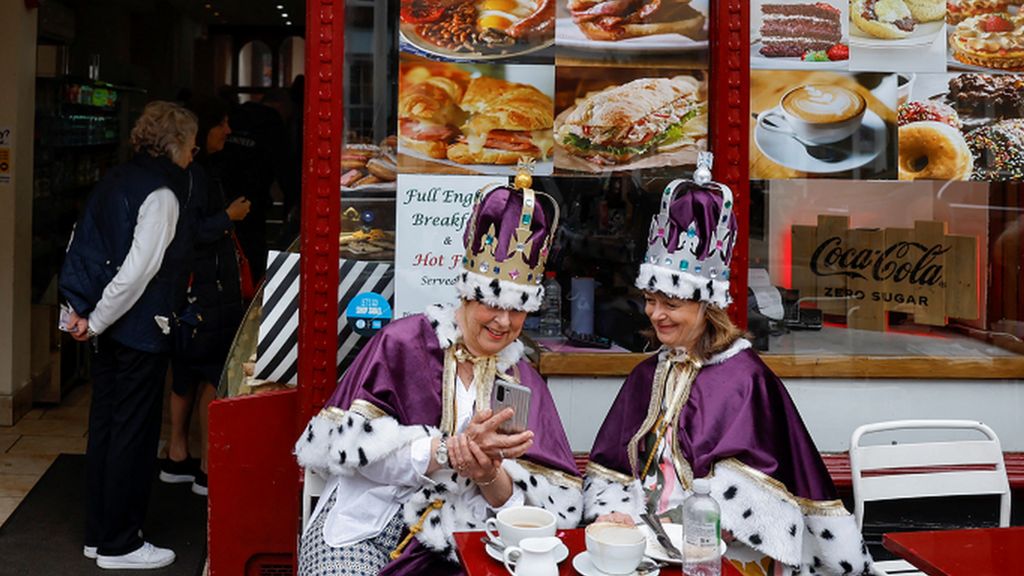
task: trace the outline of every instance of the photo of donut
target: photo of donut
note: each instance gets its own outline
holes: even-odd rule
[[[908,101],[901,104],[898,111],[899,135],[899,176],[901,180],[952,180],[1007,181],[1024,179],[1024,78],[1013,75],[977,74],[943,74],[939,75],[916,75]]]
[[[750,97],[751,106],[750,133],[750,177],[754,179],[789,179],[822,176],[837,179],[864,180],[897,180],[896,150],[898,81],[896,74],[861,73],[856,74],[822,71],[756,71],[751,72]]]

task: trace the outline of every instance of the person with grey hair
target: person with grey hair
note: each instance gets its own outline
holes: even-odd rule
[[[93,390],[89,417],[87,455],[87,515],[83,554],[104,569],[156,569],[175,562],[174,551],[144,542],[141,529],[147,508],[161,426],[163,385],[169,357],[171,324],[182,301],[187,283],[187,260],[192,247],[193,224],[188,216],[193,182],[189,168],[195,152],[196,117],[182,106],[157,100],[147,105],[131,131],[133,158],[109,171],[93,190],[72,235],[59,278],[63,328],[77,340],[92,343],[91,371]]]

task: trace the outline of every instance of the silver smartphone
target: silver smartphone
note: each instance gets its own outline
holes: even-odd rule
[[[531,391],[528,387],[515,383],[502,380],[497,380],[494,385],[491,404],[492,410],[495,414],[510,406],[514,411],[513,417],[502,424],[498,430],[507,434],[513,434],[525,431],[528,427],[528,418],[530,403]]]

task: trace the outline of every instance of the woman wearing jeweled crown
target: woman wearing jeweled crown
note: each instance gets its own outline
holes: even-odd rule
[[[661,344],[660,351],[637,366],[628,377],[603,424],[591,453],[584,486],[585,521],[639,522],[640,513],[651,513],[661,521],[681,522],[681,503],[690,495],[694,478],[710,477],[711,494],[721,505],[721,529],[731,543],[726,558],[744,575],[874,573],[873,564],[852,516],[843,508],[819,454],[782,382],[761,360],[724,311],[729,303],[729,269],[737,228],[729,188],[710,182],[710,156],[703,156],[694,181],[675,181],[668,186],[650,229],[647,254],[636,281],[645,299],[645,310]]]
[[[529,175],[519,174],[516,188],[498,185],[478,192],[465,236],[464,268],[457,280],[459,306],[433,306],[424,313],[390,323],[370,341],[346,371],[323,411],[313,419],[295,446],[299,463],[329,478],[320,501],[300,541],[299,574],[430,575],[461,574],[452,539],[453,531],[482,529],[487,518],[502,509],[523,504],[546,508],[557,516],[559,527],[576,527],[582,515],[581,483],[556,408],[543,380],[523,357],[523,345],[517,340],[527,313],[538,309],[544,293],[540,282],[557,221],[557,207],[549,196],[531,191]],[[516,434],[500,434],[496,427],[513,416],[510,408],[493,415],[489,408],[491,391],[496,379],[516,380],[532,390],[527,431]]]

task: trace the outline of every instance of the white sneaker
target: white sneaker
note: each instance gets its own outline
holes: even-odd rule
[[[85,545],[83,548],[83,554],[87,559],[91,559],[95,560],[98,555],[98,547],[94,546],[89,546]],[[143,538],[143,534],[141,529],[139,529],[138,534],[140,538]]]
[[[106,569],[155,569],[165,567],[173,563],[176,557],[174,552],[169,549],[157,547],[148,542],[144,542],[142,546],[131,553],[115,556],[97,555],[97,566]]]

